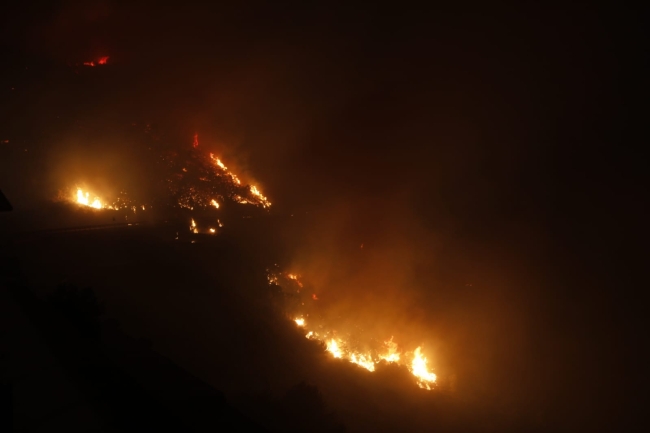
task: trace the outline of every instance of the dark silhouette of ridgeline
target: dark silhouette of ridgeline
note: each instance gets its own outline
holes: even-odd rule
[[[248,419],[228,403],[224,395],[155,352],[146,340],[137,340],[124,333],[116,322],[101,323],[98,318],[104,310],[90,289],[80,290],[73,286],[61,286],[46,300],[38,298],[27,286],[13,281],[1,288],[8,291],[11,297],[38,330],[42,339],[60,363],[64,366],[66,377],[83,392],[84,398],[100,416],[105,423],[106,431],[210,431],[259,432],[266,431]],[[12,404],[11,385],[6,383],[3,387],[4,413],[3,428],[7,426],[6,419],[12,415],[6,406]]]
[[[13,207],[12,206],[8,200],[4,195],[0,189],[0,212],[8,211],[12,211]]]

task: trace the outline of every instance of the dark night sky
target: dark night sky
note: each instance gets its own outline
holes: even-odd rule
[[[198,131],[202,144],[221,153],[244,174],[259,183],[279,213],[311,212],[315,221],[295,262],[305,269],[322,269],[347,241],[375,246],[379,256],[365,265],[369,270],[385,264],[385,257],[411,260],[392,269],[390,279],[407,271],[416,288],[402,296],[415,297],[441,318],[435,325],[466,344],[478,344],[474,351],[454,346],[447,361],[488,389],[499,383],[498,400],[541,406],[554,413],[552,426],[598,426],[600,422],[621,423],[636,400],[634,379],[622,379],[622,371],[639,371],[634,329],[641,323],[630,291],[637,259],[624,258],[634,247],[644,199],[640,186],[640,158],[634,151],[633,114],[629,68],[642,66],[630,41],[642,39],[633,12],[588,6],[506,8],[422,9],[404,4],[354,6],[297,2],[293,5],[171,4],[97,2],[64,2],[3,13],[0,140],[0,186],[18,210],[52,198],[61,172],[74,151],[88,157],[102,174],[118,172],[129,178],[138,161],[119,159],[136,142],[121,140],[122,130],[133,122],[160,125],[180,142]],[[485,290],[475,295],[432,289],[430,283],[466,273],[484,280]],[[474,356],[504,367],[510,374],[474,372],[472,363],[461,359]],[[108,54],[109,65],[90,69],[73,65]],[[470,336],[483,322],[495,323],[495,332]],[[488,353],[479,339],[487,338],[494,350]],[[387,300],[403,295],[387,292]]]

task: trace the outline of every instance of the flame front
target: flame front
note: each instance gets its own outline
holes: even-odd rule
[[[99,198],[95,197],[91,203],[88,192],[84,193],[82,189],[77,189],[77,198],[76,202],[79,204],[97,209],[101,209],[104,207],[101,202]]]
[[[370,357],[365,355],[361,354],[352,353],[350,357],[350,362],[354,363],[372,372],[375,370],[375,364]]]
[[[427,366],[427,359],[422,355],[420,346],[415,351],[413,360],[411,366],[411,373],[419,379],[418,385],[423,388],[430,389],[430,385],[434,383],[437,378],[436,374],[428,371]]]
[[[393,336],[392,338],[384,343],[387,348],[387,353],[383,354],[384,355],[379,355],[380,359],[381,359],[387,362],[399,362],[400,358],[400,355],[397,350],[397,344],[393,340]]]
[[[225,173],[232,178],[232,179],[237,185],[241,185],[241,181],[238,176],[231,172],[228,168],[220,159],[213,154],[210,154],[210,157],[219,168]],[[272,203],[267,199],[255,185],[251,185],[249,189],[252,195],[256,198],[258,202],[262,207],[266,208],[270,207]],[[235,200],[242,204],[247,204],[252,202],[244,198],[239,196],[235,196]]]
[[[392,363],[408,369],[415,377],[415,383],[421,388],[429,390],[433,389],[437,379],[436,375],[427,368],[427,359],[423,355],[421,345],[413,351],[402,351],[392,337],[384,342],[379,348],[371,342],[376,340],[371,339],[367,347],[359,343],[353,335],[337,333],[334,329],[328,329],[321,324],[316,326],[307,322],[308,315],[298,314],[292,319],[298,326],[306,331],[305,335],[307,339],[319,341],[325,345],[325,350],[330,353],[333,357],[351,362],[373,373],[381,363]],[[298,288],[294,286],[288,289],[288,293],[300,294],[303,284],[299,279],[299,275],[292,273],[274,273],[269,270],[267,277],[269,284],[282,287],[282,282],[291,285],[296,284]],[[318,301],[314,293],[311,300]],[[306,300],[301,303],[301,307],[305,305]],[[313,329],[319,329],[318,333]]]
[[[339,342],[333,338],[327,342],[326,350],[330,352],[336,358],[342,358],[343,354],[339,346]]]

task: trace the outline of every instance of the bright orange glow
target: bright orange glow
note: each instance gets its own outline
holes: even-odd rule
[[[95,65],[96,64],[92,61],[90,62],[84,62],[83,65],[88,66],[94,67]]]
[[[375,364],[370,358],[365,355],[361,354],[352,353],[350,356],[349,361],[358,365],[370,371],[375,371]]]
[[[263,207],[269,207],[272,205],[271,204],[265,196],[261,194],[261,192],[257,189],[258,188],[254,185],[250,187],[252,194],[256,196],[260,201],[262,203]]]
[[[256,198],[258,203],[252,202],[246,199],[239,196],[234,196],[235,200],[242,204],[246,204],[249,203],[261,205],[262,207],[267,208],[271,206],[270,201],[261,193],[257,187],[253,185],[249,187],[251,194]],[[241,185],[242,183],[238,176],[231,172],[220,159],[213,154],[210,154],[210,158],[214,161],[216,165],[222,169],[237,185]]]
[[[399,362],[400,358],[400,355],[397,350],[397,344],[393,342],[393,336],[391,339],[383,343],[387,349],[386,353],[379,355],[379,358],[388,362]]]
[[[436,374],[428,371],[427,366],[427,359],[422,355],[420,346],[415,351],[413,360],[411,366],[411,373],[419,379],[418,385],[423,388],[430,389],[430,385],[434,383],[437,378]]]
[[[211,229],[210,227],[209,232],[213,234],[216,233],[216,229],[212,228]]]
[[[293,280],[297,283],[300,288],[303,288],[303,284],[298,280],[299,276],[294,274],[287,274],[287,277],[292,280]]]
[[[101,202],[99,198],[95,197],[91,203],[88,192],[84,193],[81,189],[77,189],[76,202],[79,204],[83,205],[97,209],[101,209],[104,207]]]
[[[412,352],[406,352],[401,349],[391,335],[390,339],[384,341],[380,348],[376,346],[371,337],[366,347],[361,341],[356,340],[355,334],[341,333],[334,329],[324,328],[323,324],[316,325],[311,323],[301,314],[297,314],[292,321],[305,330],[305,337],[310,340],[315,340],[324,343],[326,351],[334,357],[353,363],[371,372],[375,371],[381,363],[385,362],[394,364],[409,370],[415,378],[415,384],[424,389],[433,390],[438,376],[429,370],[427,358],[423,354],[420,345]],[[289,280],[297,282],[300,275],[292,273],[275,273],[268,271],[267,277],[269,284],[281,286]],[[288,285],[287,289],[295,293],[295,289]],[[312,299],[317,300],[316,294],[312,294]],[[306,305],[304,301],[301,305]],[[314,331],[318,328],[319,332]]]
[[[338,342],[333,338],[327,342],[326,350],[330,352],[336,358],[342,358],[343,354],[340,348],[339,347],[339,342]]]
[[[199,144],[198,139],[198,133],[195,133],[193,139],[193,147],[196,148],[197,148]]]
[[[194,220],[192,218],[191,220],[190,231],[195,234],[198,234],[198,229]]]
[[[212,199],[211,201],[211,205],[218,209],[219,209],[220,205],[219,204],[216,200]]]

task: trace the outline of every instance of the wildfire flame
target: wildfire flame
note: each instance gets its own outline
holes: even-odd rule
[[[77,189],[77,196],[76,202],[79,204],[97,209],[101,209],[104,207],[101,202],[99,198],[95,197],[92,203],[89,198],[89,193],[87,192],[84,193],[82,189]]]
[[[375,363],[369,358],[362,354],[360,354],[352,353],[350,357],[350,362],[354,363],[370,371],[374,371],[375,369]]]
[[[238,185],[241,185],[241,181],[238,176],[231,172],[220,159],[213,154],[210,154],[210,158],[213,160],[216,165],[222,169],[224,173],[231,177],[234,182]],[[262,207],[267,208],[271,206],[272,204],[261,192],[255,185],[251,185],[249,188],[252,195],[258,200]],[[244,204],[251,203],[250,201],[238,196],[234,197],[239,203]]]
[[[191,219],[190,230],[192,233],[197,234],[198,234],[198,229],[196,224],[194,220],[195,219]]]
[[[264,208],[269,207],[271,206],[271,204],[265,196],[261,194],[261,193],[257,188],[256,186],[252,185],[250,188],[252,194],[256,196],[261,202]]]
[[[216,200],[212,199],[211,201],[211,205],[218,209],[219,209],[220,205],[219,204]]]
[[[342,358],[343,354],[340,348],[339,347],[339,342],[333,338],[327,342],[326,350],[330,352],[336,358]]]
[[[420,346],[415,351],[413,360],[411,366],[411,371],[419,380],[418,385],[422,388],[431,389],[429,385],[435,383],[437,377],[435,373],[429,372],[426,365],[428,360],[422,355]]]
[[[430,371],[427,366],[427,358],[423,355],[421,345],[413,351],[402,352],[392,337],[384,342],[381,348],[368,348],[364,349],[356,343],[352,344],[349,338],[332,330],[327,330],[321,335],[313,329],[303,315],[296,315],[293,320],[297,325],[307,331],[305,335],[307,339],[320,341],[324,343],[326,351],[330,353],[334,358],[342,359],[362,367],[371,372],[375,371],[379,363],[392,363],[406,368],[415,376],[417,385],[421,388],[431,390],[436,385],[437,375]],[[269,271],[267,278],[270,285],[281,285],[281,281],[291,280],[302,287],[297,274],[289,273],[274,273]],[[318,299],[314,293],[311,297],[314,301]],[[324,328],[320,324],[318,328]],[[290,290],[295,293],[295,289]],[[304,301],[301,305],[305,305]]]
[[[379,355],[379,358],[385,361],[390,362],[399,362],[400,358],[400,355],[397,350],[397,344],[393,342],[393,336],[392,338],[384,343],[387,348],[387,353],[383,355]]]

